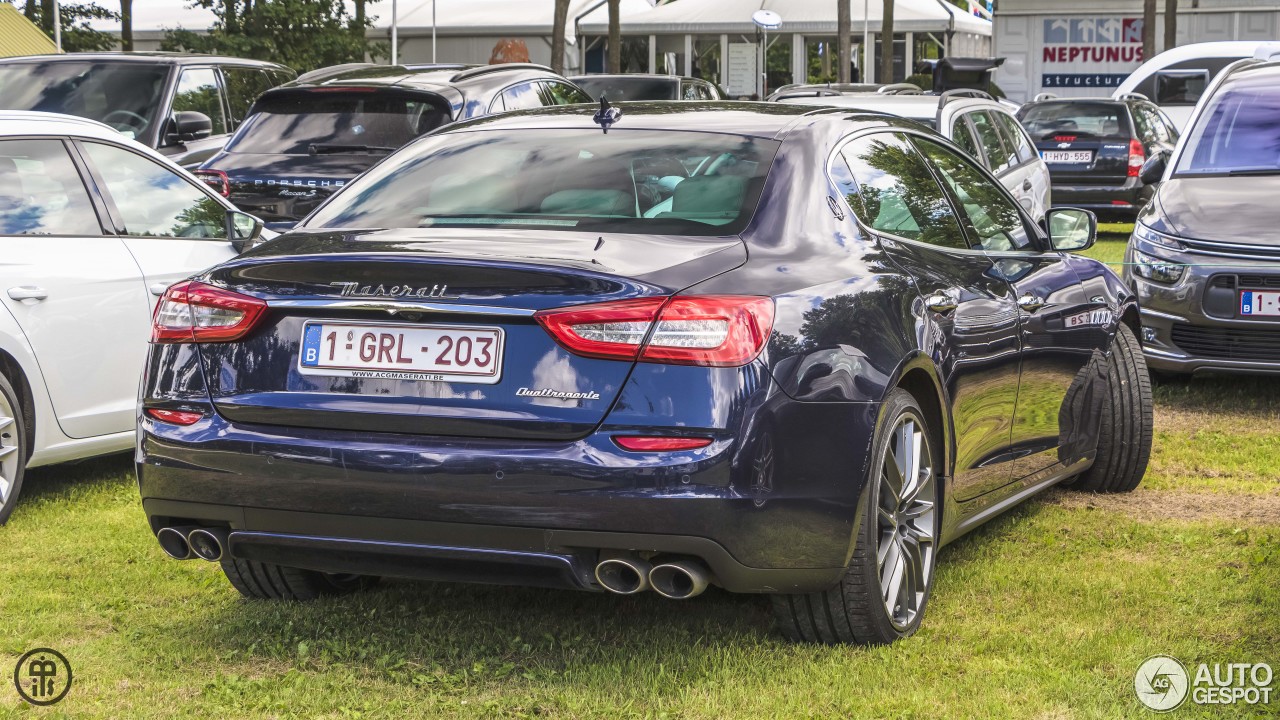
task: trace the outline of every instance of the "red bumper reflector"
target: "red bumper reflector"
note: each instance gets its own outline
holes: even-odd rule
[[[645,436],[614,436],[613,441],[622,448],[629,451],[646,452],[653,452],[687,450],[705,447],[711,444],[712,439],[708,438]]]
[[[201,420],[204,416],[202,413],[154,408],[148,408],[144,412],[154,419],[168,423],[183,426],[189,426]]]

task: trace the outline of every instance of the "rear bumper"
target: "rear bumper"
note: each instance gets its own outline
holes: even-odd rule
[[[803,592],[829,587],[839,579],[850,555],[870,436],[880,406],[869,403],[785,403],[768,425],[777,466],[762,480],[754,453],[758,440],[723,436],[702,450],[664,454],[628,453],[616,447],[606,432],[564,442],[496,441],[244,425],[215,415],[185,429],[144,419],[140,425],[137,465],[142,501],[153,528],[190,523],[230,528],[231,556],[324,571],[596,589],[592,573],[601,553],[621,550],[700,558],[709,568],[717,584],[734,592]],[[814,427],[838,428],[841,442],[832,449],[834,435],[799,430]]]
[[[1153,191],[1150,186],[1145,186],[1137,178],[1131,178],[1122,184],[1114,185],[1082,185],[1054,182],[1052,186],[1052,197],[1055,206],[1087,209],[1104,218],[1115,218],[1134,219],[1150,198]]]

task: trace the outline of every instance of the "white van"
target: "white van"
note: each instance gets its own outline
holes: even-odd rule
[[[1280,54],[1280,41],[1221,41],[1190,44],[1170,49],[1157,55],[1145,62],[1117,87],[1112,96],[1118,100],[1131,93],[1139,93],[1158,105],[1177,126],[1180,131],[1184,129],[1197,102],[1215,76],[1233,62],[1265,53],[1268,57]]]

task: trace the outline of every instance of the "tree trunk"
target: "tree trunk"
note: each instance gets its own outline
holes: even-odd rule
[[[130,52],[134,50],[132,19],[132,0],[120,0],[121,30],[121,48],[123,51]]]
[[[608,25],[609,31],[607,48],[608,52],[608,63],[607,72],[612,73],[621,73],[622,57],[622,41],[620,25],[620,0],[608,0]]]
[[[54,30],[55,4],[54,0],[41,0],[41,28],[52,38]]]
[[[894,0],[883,0],[882,26],[880,34],[880,40],[881,60],[878,81],[885,84],[892,83],[893,78],[894,45],[893,38]]]
[[[229,34],[235,34],[239,32],[239,22],[237,10],[237,6],[238,0],[224,0],[224,8],[223,23],[226,30]]]
[[[564,63],[565,55],[567,15],[569,7],[569,0],[555,0],[551,47],[551,68],[558,74],[564,74]]]
[[[850,0],[837,0],[838,4],[837,13],[837,80],[841,83],[851,82],[851,21]]]
[[[1155,30],[1157,14],[1157,0],[1144,0],[1143,7],[1143,18],[1144,22],[1143,31],[1143,60],[1149,59],[1156,54],[1155,41]]]
[[[38,0],[26,0],[24,11],[25,17],[30,21],[35,22],[37,18],[37,8],[39,7]]]
[[[355,20],[357,27],[364,28],[366,17],[366,0],[355,0]]]
[[[1177,20],[1178,0],[1166,0],[1164,18],[1164,50],[1168,50],[1176,47],[1177,41]]]

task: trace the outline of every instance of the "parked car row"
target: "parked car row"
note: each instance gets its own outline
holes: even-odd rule
[[[173,558],[213,560],[244,596],[295,600],[362,589],[381,575],[537,585],[687,600],[710,588],[771,595],[779,629],[792,640],[884,644],[914,633],[926,612],[938,548],[1059,482],[1092,491],[1127,492],[1141,483],[1152,441],[1151,392],[1144,353],[1163,368],[1276,370],[1280,358],[1265,358],[1280,318],[1280,262],[1267,263],[1273,228],[1239,219],[1259,199],[1280,172],[1280,62],[1254,60],[1224,70],[1177,143],[1145,145],[1143,100],[1032,103],[1018,113],[982,93],[791,89],[768,104],[699,100],[612,103],[539,66],[347,66],[311,72],[259,94],[197,177],[100,122],[31,112],[0,112],[0,242],[6,243],[0,338],[0,522],[13,510],[25,467],[135,446],[141,501],[160,546]],[[1095,213],[1049,202],[1053,166],[1079,166],[1088,152],[1090,169],[1073,183],[1158,186],[1143,207],[1124,276],[1078,254],[1096,239]],[[1257,357],[1209,362],[1181,356],[1187,331]],[[139,128],[173,125],[184,110],[168,108]],[[1258,260],[1248,272],[1220,269],[1222,261]],[[1202,286],[1203,317],[1182,306]],[[288,230],[262,243],[263,219]],[[233,117],[229,93],[213,101]]]

